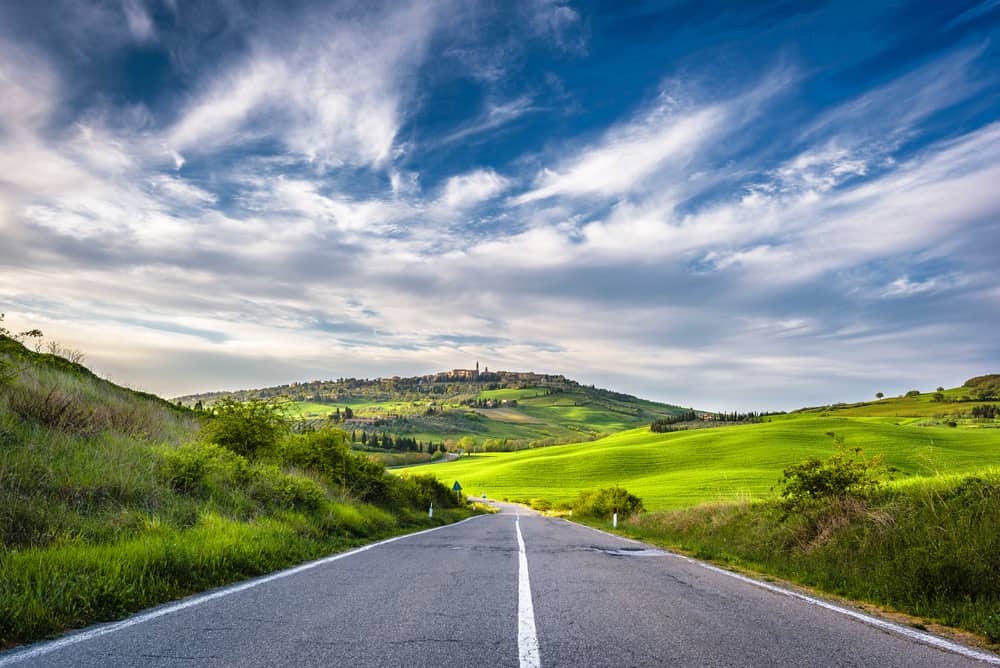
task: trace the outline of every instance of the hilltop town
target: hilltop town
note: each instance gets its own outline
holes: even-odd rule
[[[420,376],[406,377],[394,376],[371,379],[341,378],[334,380],[314,380],[253,389],[199,393],[176,397],[174,401],[192,407],[199,401],[206,405],[225,396],[240,401],[278,398],[290,400],[334,403],[352,399],[365,399],[373,401],[386,401],[393,400],[412,401],[434,397],[444,397],[500,389],[542,388],[549,390],[569,389],[580,385],[560,374],[549,374],[530,371],[491,371],[485,366],[481,371],[478,360],[472,369],[455,369]],[[613,393],[623,398],[630,396]]]

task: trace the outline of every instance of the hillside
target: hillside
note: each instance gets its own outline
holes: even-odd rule
[[[649,510],[689,507],[704,502],[769,497],[783,469],[808,457],[827,458],[834,452],[829,431],[844,437],[851,448],[860,447],[867,455],[885,454],[888,464],[899,469],[898,481],[941,475],[974,473],[1000,464],[1000,419],[969,418],[973,406],[992,405],[981,401],[950,403],[936,402],[931,394],[838,408],[813,409],[785,415],[769,416],[759,423],[657,434],[641,427],[592,442],[566,445],[526,452],[480,454],[427,468],[446,484],[458,479],[469,493],[523,499],[543,498],[552,503],[569,499],[585,488],[620,485],[642,498]],[[947,393],[960,399],[967,391],[957,387]],[[925,416],[931,404],[937,412]]]
[[[901,396],[880,398],[876,401],[847,404],[834,404],[829,406],[803,409],[795,413],[834,415],[844,417],[925,418],[931,418],[941,423],[954,422],[970,424],[972,409],[978,406],[990,405],[1000,400],[1000,375],[992,374],[969,379],[960,387],[948,389],[943,388],[930,392],[910,391]]]
[[[643,400],[630,395],[584,385],[560,375],[525,372],[458,370],[410,378],[346,379],[302,383],[250,390],[182,396],[176,399],[186,406],[208,405],[226,396],[237,400],[266,399],[283,401],[290,416],[317,424],[331,421],[359,438],[362,433],[387,433],[427,442],[442,443],[450,450],[458,448],[468,451],[507,451],[560,443],[584,441],[651,423],[655,419],[682,414],[682,407]]]
[[[349,450],[344,433],[333,429],[293,435],[279,415],[251,404],[223,405],[213,418],[100,379],[84,367],[57,356],[32,352],[11,338],[0,336],[0,648],[128,613],[190,593],[267,572],[377,538],[468,516],[448,489],[429,478],[405,479],[387,474],[381,465]],[[433,520],[426,516],[431,500],[436,510]]]

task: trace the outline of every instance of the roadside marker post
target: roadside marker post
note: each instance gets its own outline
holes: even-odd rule
[[[429,515],[428,513],[429,518],[433,518],[433,502],[431,502],[429,508]]]
[[[618,513],[614,511],[613,516],[613,528],[617,528],[618,524]]]

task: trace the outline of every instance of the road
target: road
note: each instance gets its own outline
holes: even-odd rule
[[[678,556],[561,520],[543,517],[513,506],[504,506],[503,512],[404,537],[147,611],[122,622],[85,629],[58,640],[0,654],[0,666],[376,666],[783,666],[946,666],[950,667],[1000,664],[996,656],[927,645],[935,639],[910,629],[878,628],[876,620],[861,619]]]

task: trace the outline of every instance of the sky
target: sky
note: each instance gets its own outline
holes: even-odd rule
[[[41,328],[49,340],[86,352],[88,365],[116,382],[167,396],[341,377],[407,376],[473,366],[554,373],[642,397],[713,410],[779,410],[952,386],[1000,367],[1000,0],[951,2],[453,1],[272,2],[159,0],[0,2],[0,309],[10,330]]]

